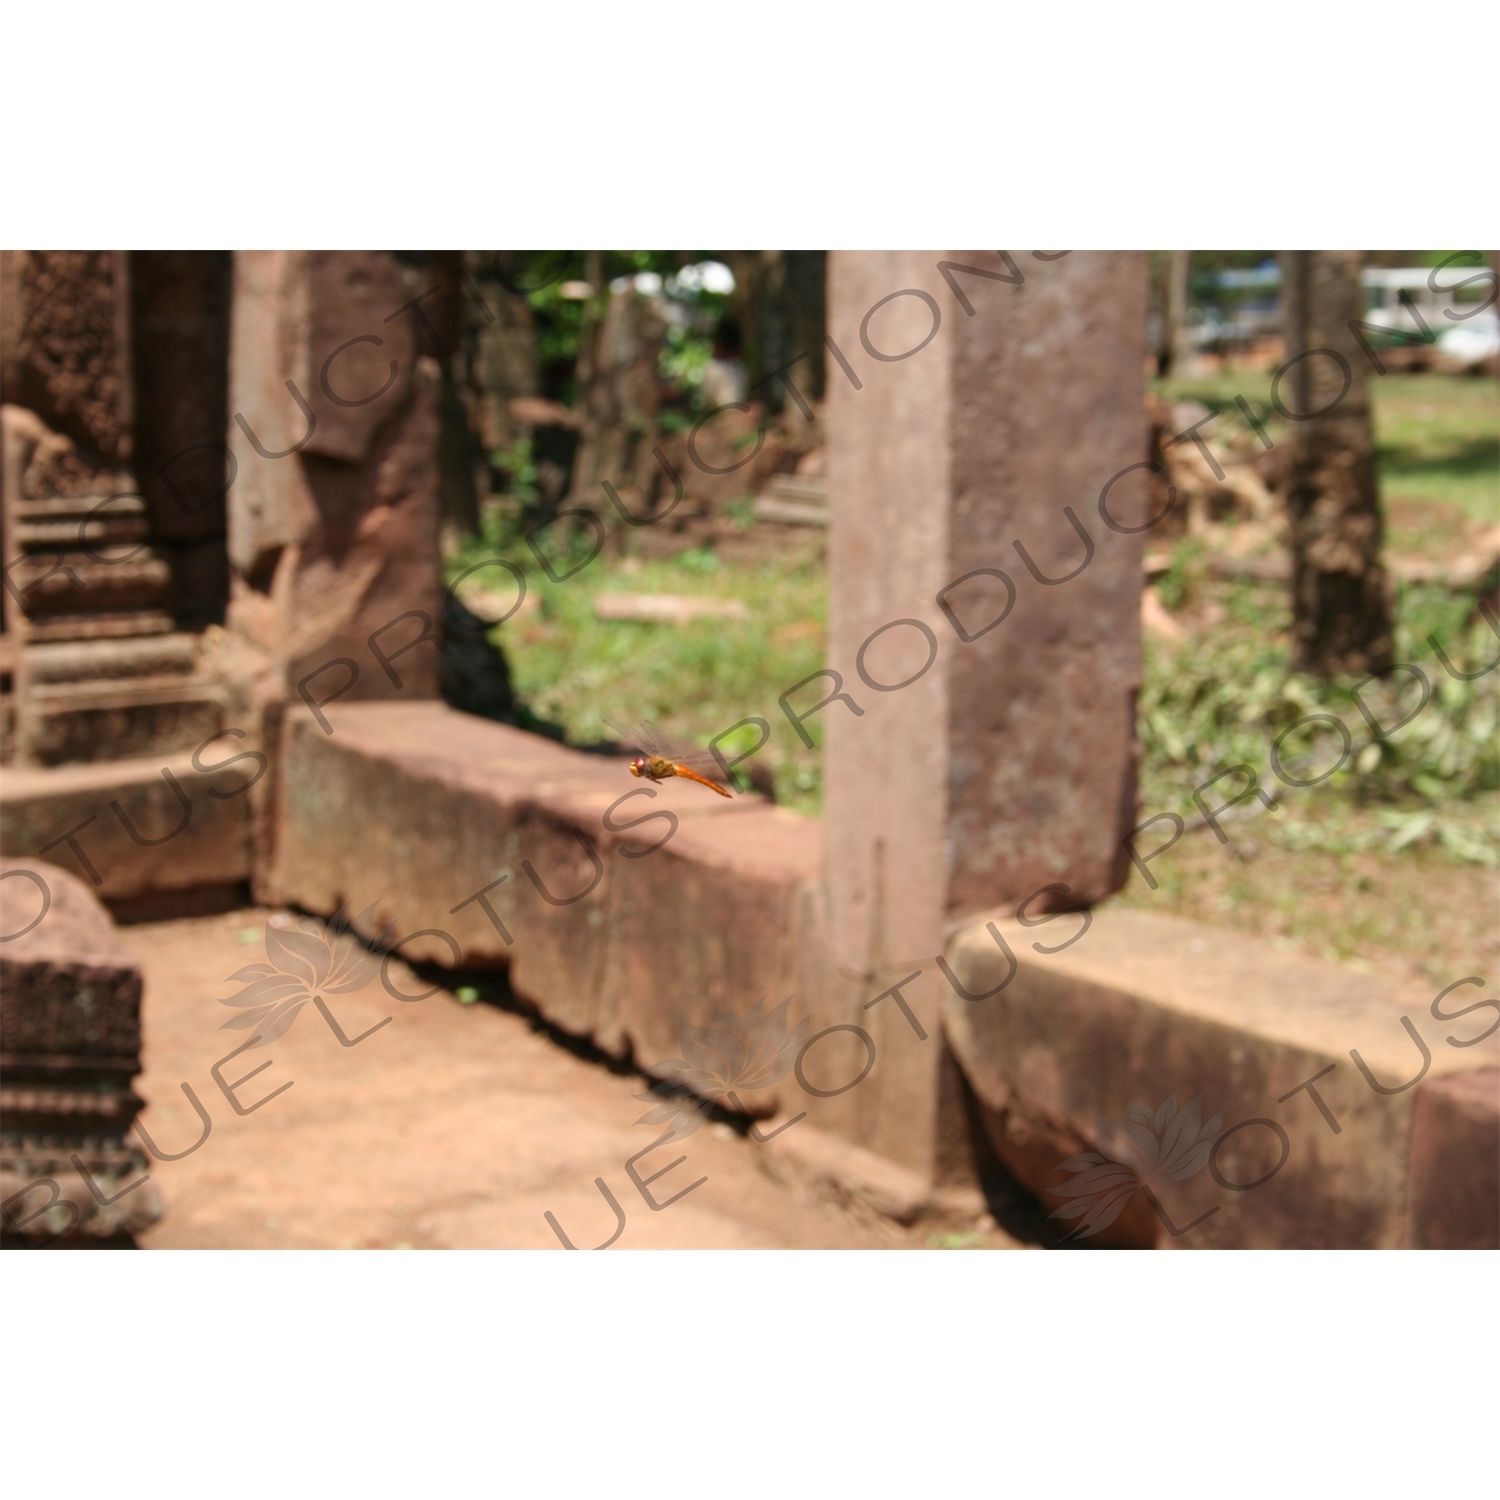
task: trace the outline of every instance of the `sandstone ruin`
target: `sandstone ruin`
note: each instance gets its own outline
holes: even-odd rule
[[[1495,1244],[1491,1181],[1449,1191],[1495,1134],[1494,1041],[1465,1051],[1427,1023],[1427,1063],[1409,1084],[1413,999],[1179,920],[1089,912],[1132,868],[1143,543],[1161,516],[1143,416],[1146,266],[1140,254],[958,251],[831,254],[819,381],[826,382],[832,627],[828,670],[790,688],[766,733],[789,734],[815,712],[828,724],[828,814],[816,823],[751,795],[709,807],[677,786],[635,787],[611,763],[459,708],[445,685],[465,618],[442,584],[440,531],[466,517],[464,465],[530,415],[552,421],[535,392],[462,404],[451,358],[477,284],[452,254],[258,251],[229,253],[5,252],[0,258],[6,705],[4,873],[32,871],[50,881],[53,923],[101,898],[120,916],[280,901],[320,915],[367,910],[411,962],[510,969],[512,987],[553,1024],[641,1067],[676,1052],[680,1023],[794,993],[818,1046],[795,1073],[738,1102],[757,1120],[800,1122],[766,1146],[767,1168],[910,1218],[975,1203],[995,1162],[1046,1202],[1060,1162],[1097,1146],[1100,1122],[1194,1082],[1275,1139],[1299,1132],[1279,1186],[1249,1194],[1257,1153],[1215,1157],[1227,1185],[1200,1219],[1175,1200],[1120,1221],[1118,1243],[1203,1245]],[[47,950],[48,983],[7,982],[5,1170],[62,1181],[90,1099],[89,1169],[114,1184],[149,1162],[128,1139],[137,1000],[120,965],[103,1018],[85,1025],[56,998],[66,962]],[[658,502],[649,451],[619,452],[588,429],[570,503],[616,527],[618,507]],[[114,963],[102,914],[81,915],[96,968]],[[1337,1068],[1322,1115],[1302,1088]],[[634,351],[638,333],[609,326],[600,337]],[[3,956],[25,971],[37,934]],[[129,1224],[94,1215],[95,1234],[129,1233]]]

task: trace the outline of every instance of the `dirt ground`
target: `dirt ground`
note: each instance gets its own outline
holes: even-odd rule
[[[1163,912],[1216,926],[1229,926],[1265,939],[1277,948],[1310,953],[1364,972],[1383,969],[1404,982],[1440,986],[1465,973],[1484,974],[1500,952],[1500,872],[1447,859],[1437,850],[1407,850],[1398,860],[1375,850],[1340,854],[1321,849],[1291,850],[1275,846],[1267,818],[1232,825],[1232,842],[1221,847],[1206,830],[1198,830],[1151,863],[1159,888],[1152,892],[1134,872],[1116,902],[1142,910]]]
[[[222,1076],[232,1084],[269,1059],[272,1065],[234,1090],[247,1107],[292,1084],[244,1117],[235,1114],[209,1072],[247,1033],[217,1029],[237,1012],[216,1003],[238,987],[226,977],[266,957],[263,936],[270,910],[238,910],[229,914],[123,927],[120,935],[144,966],[144,1071],[135,1086],[148,1103],[142,1118],[160,1151],[184,1150],[202,1128],[180,1085],[188,1082],[214,1122],[208,1140],[181,1161],[152,1164],[166,1216],[141,1238],[142,1248],[561,1248],[543,1213],[550,1211],[578,1246],[598,1245],[616,1224],[595,1183],[602,1176],[628,1216],[615,1248],[821,1248],[1010,1247],[1017,1243],[991,1225],[958,1233],[869,1221],[773,1182],[757,1167],[750,1144],[725,1123],[713,1123],[637,1165],[643,1177],[683,1154],[688,1160],[652,1186],[660,1201],[705,1176],[704,1185],[660,1212],[649,1211],[623,1166],[653,1138],[653,1127],[632,1124],[650,1106],[630,1097],[646,1088],[641,1079],[578,1056],[516,1012],[483,1002],[465,1005],[445,989],[412,1004],[393,1001],[378,981],[327,1001],[347,1036],[356,1037],[389,1015],[395,1019],[347,1049],[316,1010],[306,1005],[285,1035],[224,1065]],[[416,995],[429,986],[393,964],[392,983]]]

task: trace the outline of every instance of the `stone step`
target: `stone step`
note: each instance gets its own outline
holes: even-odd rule
[[[754,501],[751,512],[759,519],[787,524],[825,527],[829,525],[829,510],[824,506],[812,505],[787,501],[772,497],[761,497]]]
[[[80,552],[108,557],[107,547],[130,553],[150,536],[150,519],[141,496],[131,493],[102,493],[76,496],[18,500],[10,510],[14,550],[24,553],[47,552],[57,553]]]
[[[176,622],[165,610],[140,610],[109,610],[96,613],[57,613],[28,621],[26,633],[29,643],[114,639],[165,634],[175,630]]]
[[[145,676],[134,679],[33,683],[21,708],[22,751],[29,761],[51,766],[171,753],[195,746],[224,728],[225,707],[219,690],[212,684],[191,676]]]
[[[826,479],[819,476],[803,476],[791,474],[778,474],[773,477],[768,490],[769,495],[786,502],[827,508],[829,503],[829,492]]]
[[[77,614],[84,610],[115,611],[159,606],[171,583],[171,568],[165,557],[149,548],[103,547],[93,551],[61,551],[24,554],[10,570],[10,581],[25,600],[25,609],[35,619],[54,614]]]
[[[220,887],[247,880],[251,872],[250,795],[233,795],[256,771],[251,760],[219,771],[195,771],[189,753],[149,758],[43,768],[7,769],[0,777],[0,852],[13,859],[40,857],[69,871],[104,901],[123,902],[143,897]],[[246,741],[225,740],[205,751],[206,764],[220,763],[245,750]],[[175,835],[156,845],[135,842],[114,807],[117,802],[140,835],[157,840],[179,828]],[[162,772],[170,770],[189,802],[188,816]],[[71,831],[92,867],[92,875],[63,837]],[[7,899],[15,897],[24,882],[12,879],[4,888]]]
[[[198,636],[177,632],[123,638],[28,644],[26,655],[26,675],[34,690],[44,684],[99,682],[146,678],[173,679],[193,674],[198,660]]]
[[[948,943],[946,959],[965,996],[949,988],[942,1021],[950,1044],[980,1103],[994,1146],[1011,1171],[1051,1209],[1089,1207],[1087,1194],[1064,1194],[1063,1160],[1089,1150],[1122,1164],[1095,1185],[1100,1231],[1119,1230],[1127,1215],[1103,1224],[1104,1193],[1119,1188],[1136,1229],[1160,1246],[1244,1248],[1500,1247],[1495,1164],[1500,1161],[1500,1034],[1482,1039],[1490,1013],[1442,1022],[1432,1016],[1433,993],[1278,949],[1250,936],[1155,913],[1107,908],[1091,914],[1057,914],[1041,932],[998,915],[962,928]],[[1213,1132],[1184,1132],[1182,1109],[1200,1094],[1199,1129],[1223,1115]],[[1462,988],[1444,1003],[1449,1017],[1473,1002]],[[1132,1184],[1143,1177],[1171,1225]],[[1060,1232],[1089,1222],[1075,1215],[1059,1221]]]
[[[826,480],[820,477],[779,474],[774,476],[769,487],[756,500],[752,508],[757,518],[786,524],[828,526],[830,515]]]
[[[118,493],[106,491],[75,496],[52,496],[40,498],[21,497],[15,502],[13,512],[18,522],[81,519],[92,513],[106,513],[113,517],[145,517],[147,513],[143,498],[134,492]]]
[[[150,535],[149,522],[144,518],[101,514],[94,517],[52,519],[37,521],[17,521],[15,528],[16,546],[23,551],[88,549],[99,553],[104,546],[121,546],[145,541]]]

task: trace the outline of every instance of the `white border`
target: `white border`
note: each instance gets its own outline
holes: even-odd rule
[[[1022,1482],[1062,1496],[1198,1493],[1229,1496],[1438,1494],[1494,1478],[1491,1399],[1497,1300],[1492,1258],[1476,1253],[627,1252],[593,1256],[542,1252],[164,1252],[151,1255],[58,1253],[6,1256],[8,1476],[46,1478],[49,1493],[84,1495],[104,1482],[135,1492],[306,1497],[516,1493],[595,1497],[689,1491],[716,1496],[1013,1493]]]
[[[1497,238],[1490,166],[1490,68],[1500,28],[1494,7],[1395,15],[1322,0],[1271,0],[1257,7],[960,4],[868,7],[772,0],[748,8],[625,7],[588,0],[561,7],[263,0],[254,7],[80,2],[8,11],[0,124],[7,146],[0,243],[13,246],[252,247],[305,245],[823,247],[1054,242],[1079,247],[1478,244]]]

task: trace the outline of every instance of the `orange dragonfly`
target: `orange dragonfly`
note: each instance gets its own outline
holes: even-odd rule
[[[669,778],[678,777],[691,780],[724,797],[731,797],[732,791],[701,772],[711,769],[719,770],[717,763],[708,755],[691,754],[680,757],[669,751],[661,739],[649,725],[643,724],[636,730],[627,731],[606,717],[603,721],[618,737],[622,743],[642,752],[630,760],[628,769],[632,775],[658,783]],[[701,770],[692,769],[696,764]]]

